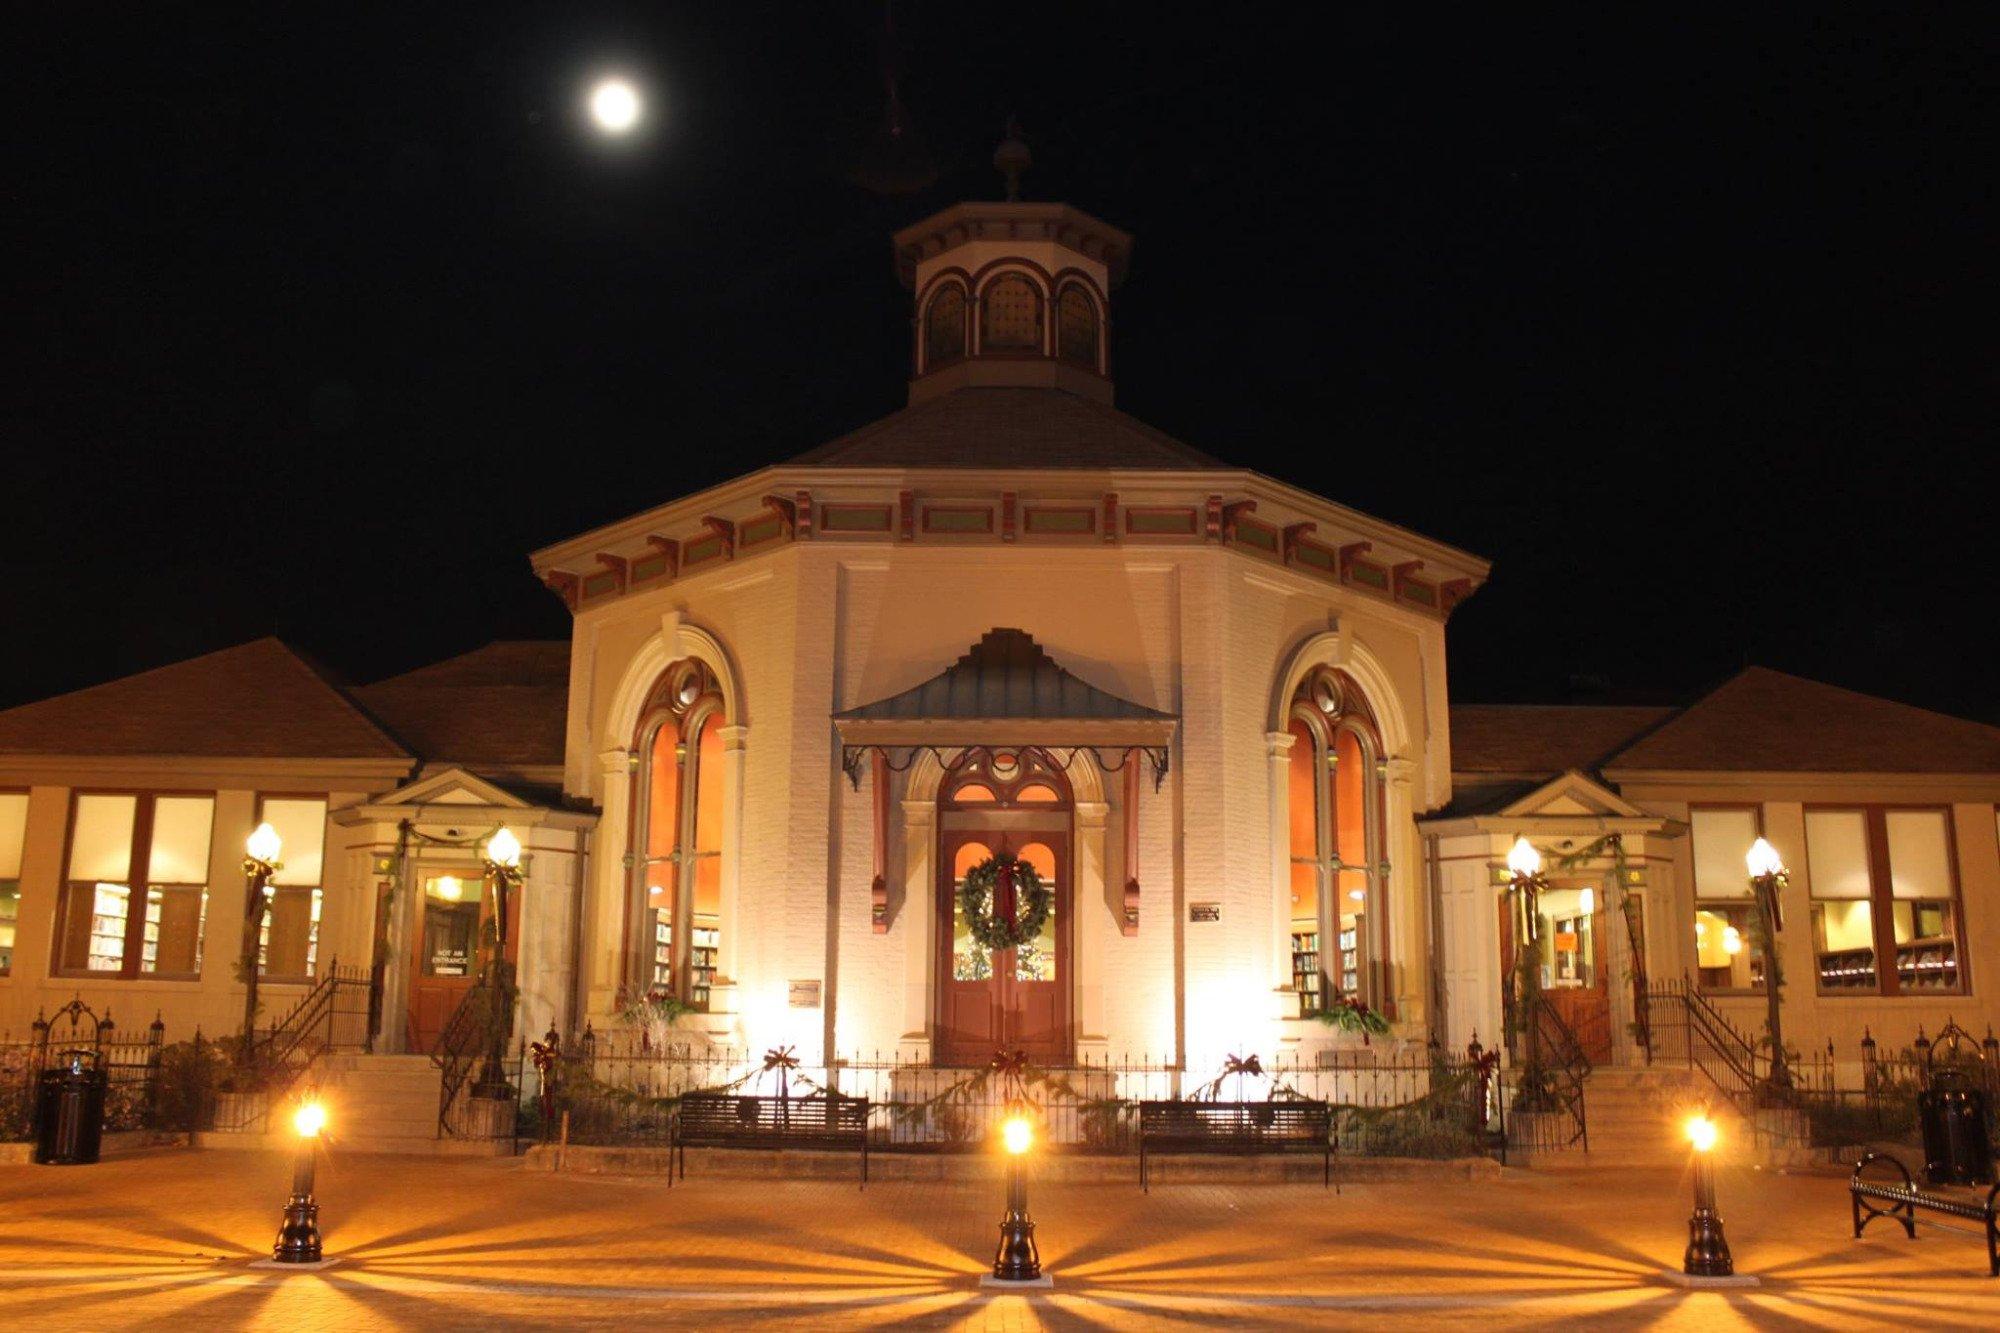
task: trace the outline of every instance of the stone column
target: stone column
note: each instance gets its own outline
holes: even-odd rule
[[[576,951],[580,966],[585,969],[585,1014],[577,1016],[580,1020],[612,1014],[633,942],[626,938],[625,909],[632,877],[627,864],[631,780],[627,751],[621,747],[602,751],[599,756],[602,814],[598,829],[592,886],[584,915],[584,937]]]
[[[1426,1018],[1429,969],[1433,964],[1427,949],[1426,889],[1420,840],[1413,819],[1414,761],[1397,756],[1386,761],[1383,854],[1389,862],[1389,873],[1382,889],[1387,917],[1383,959],[1387,974],[1382,979],[1385,998],[1394,1000],[1398,1022],[1412,1033],[1420,1031]]]
[[[905,953],[904,978],[903,1034],[899,1042],[900,1053],[909,1060],[929,1060],[931,1049],[931,1012],[935,981],[937,916],[936,884],[937,808],[935,801],[904,801],[904,835],[905,887],[902,904],[890,929],[902,933]]]
[[[1075,1017],[1078,1049],[1101,1057],[1108,1048],[1104,1017],[1104,971],[1111,932],[1106,903],[1106,826],[1109,807],[1107,803],[1078,801],[1074,807],[1074,866],[1071,910],[1075,924],[1075,951],[1071,954],[1077,1010]]]
[[[1266,732],[1265,745],[1269,776],[1269,831],[1271,862],[1270,908],[1271,984],[1275,990],[1292,986],[1290,885],[1291,880],[1289,787],[1291,753],[1296,737],[1289,731]]]

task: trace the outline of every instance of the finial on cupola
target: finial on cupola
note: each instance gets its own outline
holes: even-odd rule
[[[1002,141],[995,150],[993,162],[1006,180],[1006,201],[1018,202],[1020,198],[1019,187],[1019,176],[1032,165],[1032,157],[1029,149],[1021,137],[1017,119],[1010,117]]]

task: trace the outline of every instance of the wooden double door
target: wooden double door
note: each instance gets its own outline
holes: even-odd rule
[[[1068,831],[1005,821],[1016,826],[947,827],[939,833],[939,988],[934,1059],[943,1066],[984,1066],[1000,1051],[1022,1051],[1038,1065],[1064,1065],[1074,1055],[1071,1015],[1071,872]],[[1053,912],[1037,937],[1014,948],[987,951],[970,936],[960,893],[967,871],[994,855],[1012,856],[1033,865],[1054,896]]]

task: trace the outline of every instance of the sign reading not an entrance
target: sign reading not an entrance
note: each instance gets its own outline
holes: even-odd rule
[[[822,983],[820,979],[798,980],[794,979],[788,982],[789,1006],[799,1008],[820,1008],[822,1001]]]
[[[1196,902],[1189,905],[1189,919],[1191,923],[1208,923],[1219,922],[1221,914],[1221,905],[1216,902]]]

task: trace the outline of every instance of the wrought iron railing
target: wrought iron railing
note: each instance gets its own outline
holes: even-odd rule
[[[1714,1005],[1711,1000],[1684,978],[1680,981],[1654,982],[1646,993],[1652,1042],[1649,1054],[1662,1061],[1682,1061],[1699,1071],[1737,1110],[1748,1115],[1762,1099],[1768,1099],[1769,1058]]]
[[[1511,1081],[1519,1107],[1540,1111],[1553,1111],[1559,1114],[1517,1121],[1516,1141],[1544,1152],[1577,1146],[1587,1153],[1589,1148],[1585,1084],[1593,1065],[1576,1033],[1555,1008],[1545,1002],[1536,1004],[1539,1066],[1532,1072],[1524,1066],[1513,1069]],[[1538,1081],[1539,1089],[1528,1086]]]
[[[441,1073],[438,1121],[440,1136],[458,1136],[462,1127],[459,1117],[454,1113],[461,1096],[493,1050],[496,1028],[502,1044],[511,1025],[513,991],[505,982],[496,985],[489,977],[482,976],[465,994],[445,1024],[430,1054]]]
[[[559,1052],[539,1076],[530,1069],[523,1081],[522,1124],[530,1136],[585,1146],[665,1146],[671,1139],[675,1102],[688,1092],[722,1090],[793,1097],[836,1095],[869,1098],[871,1150],[945,1154],[983,1150],[1012,1106],[1015,1086],[983,1069],[940,1067],[906,1054],[888,1053],[842,1057],[829,1064],[800,1063],[794,1056],[688,1043],[660,1047],[635,1034],[588,1033],[554,1044]],[[1203,1097],[1237,1101],[1296,1096],[1333,1103],[1338,1151],[1355,1155],[1453,1157],[1501,1151],[1499,1131],[1511,1089],[1502,1089],[1489,1063],[1417,1050],[1392,1053],[1364,1050],[1330,1052],[1309,1061],[1280,1059],[1205,1078],[1174,1062],[1144,1057],[1089,1056],[1046,1069],[1030,1069],[1023,1085],[1041,1123],[1039,1139],[1060,1152],[1106,1154],[1136,1152],[1137,1105],[1140,1101]]]

